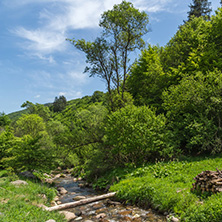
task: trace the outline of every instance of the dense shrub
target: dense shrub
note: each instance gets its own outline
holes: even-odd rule
[[[173,148],[169,142],[169,133],[166,129],[166,118],[162,115],[157,116],[154,111],[147,107],[142,107],[128,106],[124,108],[111,114],[108,119],[105,129],[105,135],[104,140],[106,148],[110,153],[111,156],[114,156],[116,163],[135,163],[137,164],[145,161],[149,161],[153,158],[163,157],[167,157],[172,156]]]

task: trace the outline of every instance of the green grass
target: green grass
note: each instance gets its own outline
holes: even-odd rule
[[[49,206],[51,201],[56,194],[55,189],[34,181],[26,180],[28,183],[28,185],[21,185],[16,187],[9,182],[19,178],[15,176],[8,176],[6,177],[1,177],[0,180],[0,221],[3,222],[42,222],[46,221],[50,219],[61,222],[66,221],[63,216],[56,212],[51,212],[45,211],[40,208],[35,205],[37,204],[43,204]]]
[[[117,191],[117,197],[121,200],[146,207],[151,207],[160,211],[161,212],[167,212],[175,215],[181,218],[181,221],[198,222],[222,222],[222,194],[214,194],[212,195],[208,193],[202,194],[194,193],[190,190],[194,182],[193,178],[204,170],[211,170],[222,169],[222,157],[209,158],[203,157],[201,158],[188,158],[185,160],[165,162],[159,162],[134,169],[130,168],[127,174],[119,176],[125,178],[111,187],[110,191]],[[122,173],[128,170],[122,171]]]

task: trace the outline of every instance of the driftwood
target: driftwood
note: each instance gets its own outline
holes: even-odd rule
[[[204,171],[196,176],[194,179],[195,181],[195,183],[193,183],[193,187],[191,189],[193,192],[194,190],[201,191],[202,193],[207,192],[211,192],[213,193],[222,192],[222,171],[219,171],[217,168],[216,171]]]
[[[93,197],[84,199],[77,201],[63,204],[51,207],[48,207],[44,208],[45,210],[50,211],[61,210],[71,208],[82,205],[86,204],[100,200],[108,198],[115,196],[116,192],[114,192],[106,194]]]

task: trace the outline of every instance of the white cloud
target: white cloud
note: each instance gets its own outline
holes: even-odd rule
[[[62,95],[66,97],[68,101],[69,100],[79,98],[81,98],[83,96],[82,92],[78,91],[70,90],[66,92],[59,92],[59,96],[63,96]]]
[[[76,84],[82,84],[86,83],[89,77],[87,77],[89,76],[85,73],[78,72],[72,71],[68,73],[68,77],[73,81],[75,81]]]
[[[35,30],[29,30],[22,27],[19,27],[13,31],[16,35],[25,39],[29,41],[22,47],[24,47],[34,52],[40,52],[45,54],[50,53],[54,51],[61,51],[64,47],[65,37],[61,33],[57,33],[52,30],[39,29],[39,28]]]
[[[23,6],[33,4],[42,4],[42,9],[39,13],[39,17],[36,19],[39,25],[38,27],[32,29],[28,29],[24,27],[18,27],[13,31],[16,35],[28,41],[25,45],[26,49],[39,54],[47,54],[52,53],[56,51],[60,51],[65,49],[66,45],[65,46],[66,33],[71,30],[77,29],[94,28],[98,28],[98,25],[101,14],[105,11],[112,8],[114,4],[121,3],[122,0],[15,0],[14,3],[20,6],[20,8],[22,4]],[[175,0],[132,0],[135,7],[139,8],[148,12],[156,12],[166,10],[168,9],[173,1],[176,2]],[[44,55],[39,57],[42,59],[45,59]]]

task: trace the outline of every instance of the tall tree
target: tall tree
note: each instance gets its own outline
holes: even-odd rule
[[[59,96],[59,98],[57,97],[55,97],[55,99],[53,103],[53,111],[56,112],[60,112],[65,109],[66,105],[67,105],[67,101],[65,97],[66,96],[61,95],[63,96]]]
[[[97,76],[105,80],[110,97],[112,99],[113,89],[123,98],[126,87],[126,80],[128,76],[131,65],[130,60],[130,53],[138,49],[140,49],[146,44],[141,37],[148,32],[147,26],[148,22],[148,17],[145,12],[141,12],[130,3],[122,0],[122,4],[114,5],[113,10],[109,10],[103,13],[99,25],[103,30],[101,37],[99,37],[93,42],[87,42],[84,40],[69,40],[76,48],[82,51],[86,54],[87,62],[90,65],[84,70],[90,73],[90,76]]]
[[[188,13],[188,20],[192,19],[193,15],[195,17],[199,17],[204,16],[208,19],[210,19],[210,14],[212,10],[212,8],[210,8],[211,4],[212,3],[207,1],[209,0],[193,0],[193,3],[189,5],[190,9],[190,11]]]

